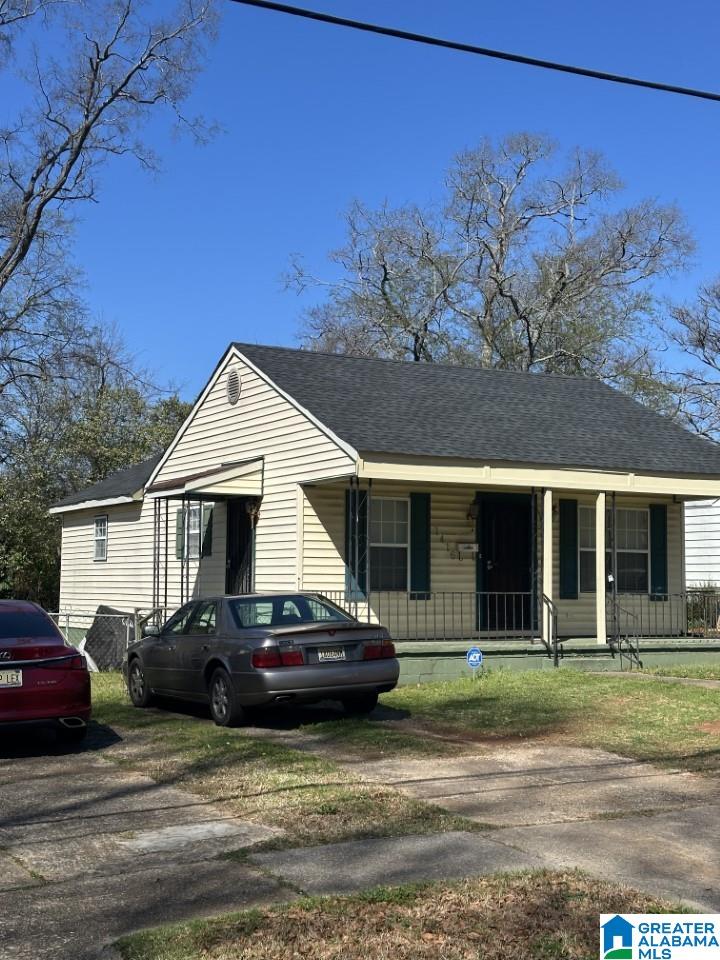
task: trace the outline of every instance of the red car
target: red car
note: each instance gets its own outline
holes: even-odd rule
[[[24,601],[0,600],[0,729],[5,725],[52,725],[60,728],[66,739],[77,741],[84,739],[91,710],[90,678],[86,660],[76,649],[68,644],[49,615],[36,604]]]

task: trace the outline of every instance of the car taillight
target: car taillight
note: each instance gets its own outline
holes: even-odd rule
[[[263,669],[273,668],[283,666],[302,666],[304,662],[303,654],[301,650],[281,650],[276,647],[266,647],[254,651],[252,655],[252,663],[253,667]]]
[[[304,663],[302,650],[289,650],[287,651],[281,651],[281,660],[283,666],[300,666]]]
[[[386,659],[394,657],[396,652],[394,645],[391,640],[385,640],[380,643],[366,643],[364,647],[363,656],[364,660]]]
[[[275,647],[265,647],[253,651],[251,663],[253,667],[264,669],[278,667],[282,665],[279,648]]]

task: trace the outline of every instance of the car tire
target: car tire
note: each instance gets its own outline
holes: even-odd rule
[[[223,668],[218,668],[212,674],[208,688],[210,711],[213,721],[219,726],[230,727],[239,725],[245,719],[245,713],[237,698],[237,694],[229,673]]]
[[[342,699],[342,703],[346,713],[352,716],[360,716],[369,715],[376,707],[378,703],[378,692],[372,692],[347,696]]]
[[[131,701],[136,708],[145,708],[151,705],[153,697],[147,682],[142,665],[139,659],[135,658],[131,662],[128,669],[128,690]]]

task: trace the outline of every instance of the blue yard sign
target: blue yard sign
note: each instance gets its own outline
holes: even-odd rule
[[[466,658],[469,667],[474,671],[481,667],[483,662],[483,655],[479,647],[473,646],[467,651]]]

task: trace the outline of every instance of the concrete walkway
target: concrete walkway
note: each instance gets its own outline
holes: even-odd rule
[[[720,912],[720,783],[678,770],[666,770],[598,750],[537,743],[497,746],[480,755],[425,759],[395,758],[351,763],[355,775],[393,787],[417,799],[428,801],[491,828],[485,831],[353,842],[324,847],[259,854],[250,858],[267,871],[309,893],[346,892],[373,885],[425,879],[449,879],[517,869],[577,867],[604,879],[614,880],[672,900],[682,900],[702,911]]]
[[[132,930],[294,898],[295,893],[252,866],[217,858],[222,854],[257,843],[279,831],[238,820],[220,804],[208,804],[193,795],[126,770],[101,758],[99,741],[80,751],[56,751],[31,739],[0,752],[0,956],[5,960],[89,960],[100,956],[104,943]]]

